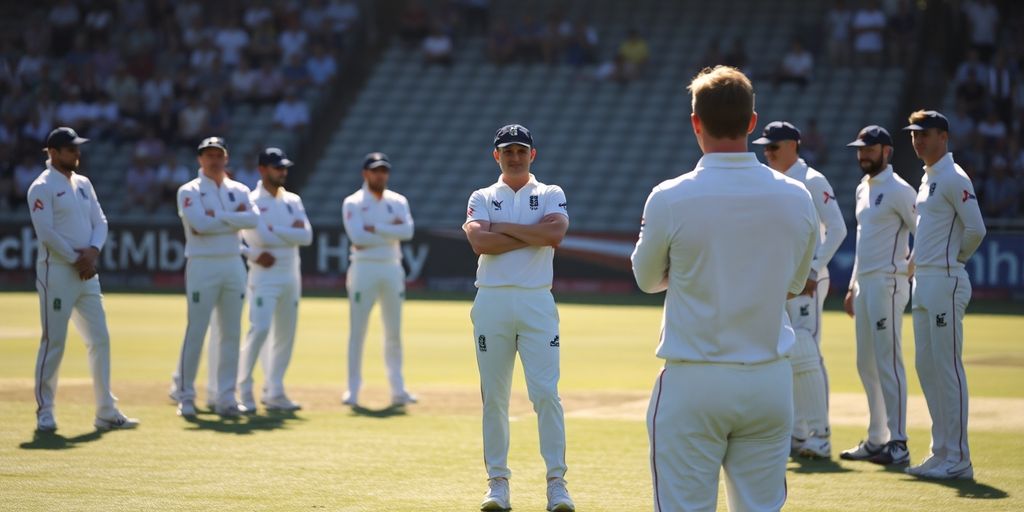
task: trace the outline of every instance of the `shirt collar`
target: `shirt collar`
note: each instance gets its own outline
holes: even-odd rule
[[[277,196],[271,195],[269,191],[264,187],[261,180],[259,180],[256,185],[256,191],[258,197],[269,197],[274,198],[281,197],[286,189],[283,187],[279,187]]]
[[[892,178],[894,171],[891,164],[884,169],[876,175],[874,177],[866,176],[869,182],[876,183],[880,183],[888,180]]]
[[[802,158],[798,158],[786,171],[784,174],[791,177],[795,175],[792,171],[797,170],[806,172],[808,166]]]
[[[946,171],[954,168],[954,162],[952,152],[947,152],[946,154],[931,166],[925,165],[924,168],[925,172],[929,174]]]
[[[72,171],[69,176],[65,176],[62,172],[54,167],[51,160],[46,160],[46,169],[53,173],[61,175],[67,178],[70,182],[72,177],[76,174],[75,171]]]
[[[369,189],[365,181],[364,182],[361,188],[364,193],[364,197],[377,201],[383,200],[387,192],[386,187],[379,200],[374,193]]]
[[[534,175],[530,172],[528,181],[520,191],[531,188],[536,187],[538,183]],[[495,185],[499,188],[504,188],[512,191],[511,187],[503,181],[503,180],[500,174]]]
[[[706,154],[698,161],[697,168],[717,167],[734,168],[747,168],[753,166],[762,165],[753,152],[729,152],[727,153],[714,153]]]

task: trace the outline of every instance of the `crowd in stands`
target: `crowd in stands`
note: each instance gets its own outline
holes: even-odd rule
[[[916,42],[914,38],[920,19],[914,0],[833,0],[825,16],[824,22],[827,57],[829,64],[834,67],[863,66],[877,67],[881,66],[898,67],[909,63]]]
[[[268,0],[205,2],[194,0],[58,0],[55,5],[23,6],[24,18],[14,23],[21,29],[0,31],[0,211],[19,207],[32,180],[42,168],[44,139],[53,127],[69,125],[88,138],[114,142],[132,153],[132,164],[125,177],[129,203],[146,212],[173,197],[173,190],[194,174],[194,162],[178,162],[174,152],[212,134],[229,135],[232,109],[244,104],[275,107],[274,124],[283,129],[298,130],[310,122],[310,113],[301,93],[311,87],[323,87],[341,72],[339,58],[361,16],[356,0],[318,0],[279,2]]]
[[[1024,226],[1024,107],[1024,31],[1024,7],[1011,2],[996,3],[991,0],[968,0],[961,2],[954,15],[960,33],[953,36],[964,42],[964,58],[953,68],[951,84],[954,89],[954,109],[949,114],[951,148],[957,160],[972,178],[985,218]]]

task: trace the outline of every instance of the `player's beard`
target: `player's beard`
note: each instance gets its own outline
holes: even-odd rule
[[[880,155],[877,160],[862,159],[858,162],[863,173],[867,175],[874,176],[884,168],[884,156]]]
[[[376,194],[382,194],[386,188],[386,182],[382,181],[372,180],[367,180],[367,188]]]
[[[66,158],[59,158],[52,160],[53,166],[62,172],[66,173],[77,172],[79,168],[79,158],[73,156]]]

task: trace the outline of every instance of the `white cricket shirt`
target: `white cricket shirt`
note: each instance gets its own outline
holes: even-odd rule
[[[812,278],[817,279],[827,278],[829,274],[827,266],[835,254],[848,232],[844,219],[837,202],[836,197],[830,184],[824,175],[807,165],[803,159],[798,159],[784,174],[802,183],[807,189],[810,194],[820,221],[820,243],[817,247],[812,265]]]
[[[913,188],[897,175],[890,165],[873,177],[865,175],[856,189],[856,216],[857,222],[855,259],[850,284],[851,289],[858,276],[879,272],[889,274],[906,275],[909,257],[909,236],[916,230],[916,218],[915,209],[916,193]]]
[[[657,185],[647,199],[639,240],[631,258],[636,281],[642,290],[651,294],[667,289],[658,357],[676,361],[752,364],[773,361],[787,354],[796,339],[785,315],[786,293],[802,293],[818,241],[819,220],[807,190],[802,184],[761,164],[752,153],[708,153],[698,163],[694,171]]]
[[[922,179],[917,196],[917,222],[913,257],[916,267],[915,274],[950,275],[963,270],[964,264],[980,245],[986,233],[985,227],[972,182],[965,172],[954,162],[952,153],[948,153],[932,166],[924,166],[925,174]]]
[[[108,231],[108,224],[90,180],[85,176],[72,172],[70,179],[57,170],[47,161],[46,168],[32,183],[28,189],[27,200],[38,243],[37,260],[73,264],[80,255],[75,251],[93,247],[102,250]]]
[[[519,190],[514,192],[499,176],[498,181],[488,187],[476,190],[469,199],[466,223],[474,221],[485,221],[491,223],[511,223],[527,225],[537,224],[546,215],[556,213],[568,217],[566,196],[560,186],[543,184],[531,173],[528,183]],[[483,254],[479,255],[475,286],[483,287],[513,286],[523,288],[550,288],[552,284],[554,247],[529,246],[497,255]]]
[[[410,240],[414,233],[414,223],[407,199],[401,194],[385,189],[381,199],[377,198],[364,183],[361,189],[345,198],[343,205],[343,222],[346,233],[351,243],[351,261],[400,261],[402,257],[400,242]],[[366,231],[364,226],[373,226],[374,233]],[[396,224],[395,220],[402,221]]]
[[[249,199],[249,190],[245,185],[226,177],[220,186],[203,174],[200,169],[198,177],[179,187],[177,195],[178,212],[182,220],[186,239],[185,256],[190,258],[195,257],[214,257],[237,256],[241,255],[241,248],[239,231],[248,228],[256,228],[258,224],[258,214]],[[235,211],[240,204],[247,206],[245,211]],[[206,214],[207,209],[213,212],[212,217]]]
[[[281,188],[273,196],[259,181],[249,196],[259,212],[258,226],[254,229],[246,229],[241,231],[243,239],[250,248],[247,255],[250,262],[250,278],[264,284],[269,280],[286,282],[295,277],[299,270],[299,247],[311,245],[312,239],[312,230],[301,200],[298,195]],[[267,252],[274,256],[276,262],[267,269],[253,262],[263,252]],[[293,227],[294,221],[302,221],[303,227]]]

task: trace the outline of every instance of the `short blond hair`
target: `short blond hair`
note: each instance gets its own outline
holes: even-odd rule
[[[692,112],[699,118],[707,134],[716,138],[743,138],[748,134],[750,121],[754,111],[754,94],[752,84],[747,76],[735,67],[718,65],[713,68],[705,68],[697,74],[687,88],[692,95]]]
[[[924,109],[913,112],[908,118],[908,121],[912,124],[916,124],[923,121],[929,117]]]

